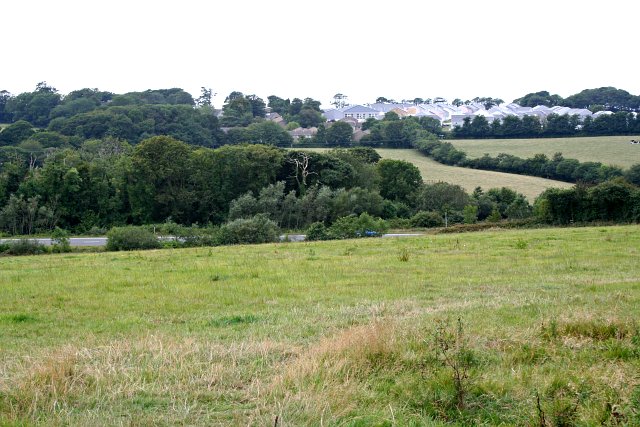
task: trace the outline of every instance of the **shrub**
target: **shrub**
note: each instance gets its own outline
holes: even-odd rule
[[[148,249],[155,249],[161,247],[161,244],[153,233],[142,227],[136,227],[131,226],[127,227],[113,227],[107,234],[107,241],[106,250],[111,251],[141,250]]]
[[[71,250],[69,235],[67,231],[60,228],[56,227],[53,232],[51,237],[52,245],[52,251],[58,253],[63,253],[70,252]]]
[[[101,227],[96,226],[92,226],[86,233],[87,235],[94,236],[98,236],[105,235],[107,231],[106,229]]]
[[[497,208],[498,207],[494,207],[491,212],[489,216],[487,217],[487,221],[492,223],[499,222],[502,218],[501,214],[500,213]]]
[[[276,223],[268,218],[267,214],[259,214],[249,218],[239,218],[224,225],[220,228],[218,238],[220,244],[243,244],[275,242],[279,239],[279,229]]]
[[[310,225],[306,232],[306,240],[311,241],[324,240],[328,240],[331,238],[324,223],[320,222],[315,222]]]
[[[389,228],[385,220],[373,218],[366,213],[362,213],[360,216],[352,215],[340,218],[331,225],[328,230],[331,237],[339,239],[343,239],[363,237],[372,237],[381,236]]]
[[[218,240],[219,228],[200,228],[192,227],[187,229],[177,237],[183,246],[189,247],[210,246],[215,246],[219,244],[219,238]]]
[[[21,239],[9,243],[5,253],[9,255],[32,255],[41,254],[47,252],[47,248],[36,240],[26,239]]]
[[[389,227],[389,228],[396,229],[408,229],[413,227],[410,219],[406,218],[394,218],[387,220],[387,223]]]
[[[472,224],[477,222],[478,212],[478,206],[474,205],[468,205],[464,207],[463,212],[463,222],[466,224]]]
[[[439,227],[444,226],[444,221],[441,214],[437,212],[431,211],[421,211],[417,213],[410,219],[410,223],[412,227],[421,227],[428,228]]]

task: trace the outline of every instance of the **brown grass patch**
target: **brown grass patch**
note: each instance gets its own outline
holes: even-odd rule
[[[180,341],[164,336],[148,336],[137,340],[121,340],[90,348],[86,347],[68,346],[10,362],[0,378],[0,419],[14,422],[35,421],[44,417],[66,424],[70,422],[72,413],[94,408],[108,408],[143,396],[147,405],[162,404],[170,419],[177,421],[188,420],[188,412],[206,402],[219,399],[237,401],[238,408],[255,398],[256,371],[248,367],[254,365],[266,370],[279,363],[294,351],[289,345],[272,341],[234,343],[229,345],[188,339]]]
[[[353,326],[334,335],[321,339],[318,343],[303,351],[293,360],[284,364],[269,386],[269,392],[276,408],[281,425],[287,425],[288,418],[303,419],[312,424],[318,424],[328,419],[347,415],[358,407],[358,395],[366,383],[369,375],[379,369],[393,370],[400,356],[400,351],[406,348],[406,342],[409,332],[401,329],[394,323],[381,319],[365,325]],[[263,418],[264,423],[275,414],[270,414],[270,418]]]

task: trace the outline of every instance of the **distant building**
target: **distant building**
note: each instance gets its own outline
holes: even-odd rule
[[[291,137],[295,140],[304,139],[310,139],[314,137],[317,133],[318,131],[317,127],[305,128],[300,127],[288,132]]]
[[[370,107],[359,105],[354,105],[336,109],[325,110],[323,114],[328,121],[338,121],[347,118],[351,118],[356,120],[359,122],[363,122],[370,118],[381,119],[385,114]]]
[[[338,121],[348,119],[352,119],[360,123],[364,122],[369,118],[382,119],[386,113],[393,112],[402,117],[412,116],[417,117],[430,117],[440,121],[441,125],[454,127],[461,126],[467,117],[472,120],[476,116],[484,116],[489,123],[510,116],[516,116],[521,118],[525,116],[536,116],[541,122],[550,114],[567,115],[578,115],[582,121],[585,117],[597,117],[604,114],[611,114],[611,112],[600,112],[594,115],[589,110],[558,106],[550,107],[540,105],[535,107],[525,107],[514,103],[497,105],[487,109],[480,103],[470,103],[457,106],[440,101],[437,103],[428,103],[417,104],[404,102],[400,103],[390,102],[351,106],[339,109],[325,110],[324,115],[328,121]]]

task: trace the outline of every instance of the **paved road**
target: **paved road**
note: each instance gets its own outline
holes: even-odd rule
[[[75,237],[70,239],[70,246],[105,246],[107,241],[107,237]],[[28,239],[36,241],[41,244],[48,246],[52,245],[52,239],[48,238],[37,238],[33,239]],[[0,243],[15,241],[20,239],[0,239]]]
[[[69,239],[70,241],[70,245],[75,247],[84,246],[105,246],[107,242],[107,237],[73,237]],[[303,234],[289,234],[280,236],[280,240],[285,240],[285,238],[292,242],[300,242],[305,240],[306,236]],[[414,233],[396,233],[382,235],[383,238],[402,237],[412,237],[421,236],[424,234]],[[30,239],[38,242],[49,247],[52,243],[51,238],[38,238],[36,239]],[[0,239],[0,243],[15,241],[19,239]]]

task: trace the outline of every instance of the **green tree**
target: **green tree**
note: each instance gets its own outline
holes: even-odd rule
[[[472,136],[482,138],[489,136],[491,133],[491,129],[488,121],[485,117],[481,115],[477,115],[472,119],[471,124],[471,128]]]
[[[268,103],[268,107],[271,108],[272,112],[279,113],[282,117],[289,113],[289,108],[291,103],[289,99],[284,99],[274,95],[267,96]]]
[[[262,188],[277,181],[278,176],[281,172],[285,157],[285,151],[272,146],[262,145],[242,145],[240,146],[224,146],[215,150],[201,148],[193,154],[190,171],[195,194],[196,206],[191,213],[194,219],[201,223],[213,222],[218,224],[224,222],[227,216],[230,202],[249,191],[255,194]]]
[[[293,139],[286,130],[274,122],[268,121],[258,123],[254,123],[248,126],[247,129],[248,142],[252,144],[261,144],[285,147],[291,146]]]
[[[18,145],[20,143],[28,139],[34,135],[35,131],[32,125],[28,122],[24,120],[20,120],[10,125],[0,132],[0,146]]]
[[[460,186],[442,182],[424,185],[420,190],[417,197],[417,208],[426,211],[438,211],[442,212],[462,211],[464,207],[470,204],[470,197]]]
[[[380,194],[385,198],[393,201],[397,201],[413,205],[414,200],[414,196],[422,183],[422,178],[419,169],[411,163],[400,160],[384,159],[377,162],[377,167],[380,178]]]
[[[499,211],[498,212],[497,206],[494,206],[490,214],[487,218],[487,221],[494,223],[500,221],[502,218]]]
[[[514,100],[513,102],[522,106],[530,107],[534,107],[539,105],[543,105],[549,107],[563,105],[563,99],[558,95],[552,95],[547,91],[539,91],[541,92],[530,93],[520,98]]]
[[[194,203],[194,194],[189,178],[191,166],[191,150],[188,145],[171,137],[163,136],[156,136],[142,141],[134,150],[132,157],[132,168],[129,174],[129,197],[133,217],[138,223],[162,222],[169,218],[182,223],[187,222]]]
[[[526,199],[522,194],[518,194],[514,200],[509,204],[505,210],[505,214],[507,218],[514,219],[522,219],[530,217],[532,214],[532,208]]]
[[[5,90],[0,90],[0,123],[10,123],[13,119],[13,114],[5,108],[12,97],[11,93]]]
[[[251,112],[254,117],[265,117],[265,110],[266,104],[261,98],[256,95],[247,95],[245,98],[248,100],[251,106]]]
[[[303,107],[299,114],[292,117],[299,122],[301,127],[305,128],[316,127],[325,121],[321,113],[311,108]]]
[[[254,116],[253,113],[253,107],[250,101],[243,96],[238,97],[234,96],[234,92],[226,99],[230,100],[223,106],[223,110],[221,122],[222,126],[232,127],[235,126],[248,126],[252,121]]]
[[[13,121],[25,120],[36,126],[44,127],[48,125],[51,111],[61,102],[61,97],[55,88],[48,85],[44,82],[38,83],[34,92],[28,92],[20,94],[13,98],[9,99],[5,108],[5,112],[13,114]]]
[[[594,89],[586,89],[577,94],[572,95],[564,99],[563,105],[575,108],[588,108],[592,105],[603,105],[606,109],[614,111],[623,110],[637,110],[640,106],[640,96],[635,96],[626,91],[612,87],[602,87]]]
[[[478,214],[478,206],[474,205],[466,205],[463,209],[463,218],[464,216],[463,222],[466,224],[473,224],[477,222]]]
[[[637,186],[640,186],[640,164],[636,164],[632,166],[625,172],[625,177],[627,181]]]
[[[336,122],[330,127],[326,130],[325,140],[327,145],[342,145],[351,144],[353,137],[353,128],[348,124],[344,122]]]
[[[212,98],[215,94],[213,93],[211,88],[201,87],[201,95],[195,101],[196,105],[200,107],[204,107],[207,106],[212,107]]]

